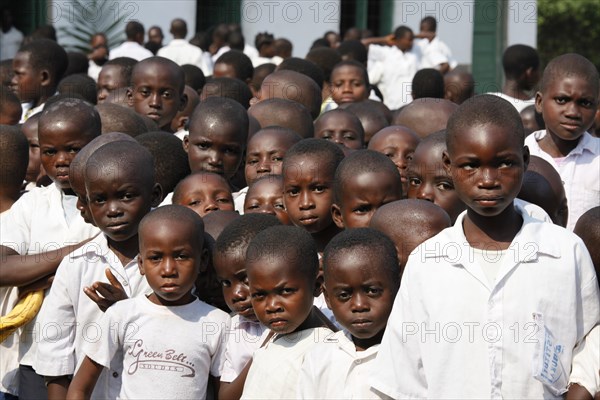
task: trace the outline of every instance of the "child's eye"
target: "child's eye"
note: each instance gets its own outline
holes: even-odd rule
[[[366,293],[369,295],[378,295],[382,293],[382,289],[377,287],[369,287],[366,289]]]
[[[248,210],[252,210],[257,209],[259,208],[259,204],[255,203],[254,204],[250,204],[245,208]]]
[[[183,253],[176,255],[175,258],[177,260],[185,260],[189,259],[189,256],[187,254]]]
[[[196,145],[199,149],[204,150],[206,150],[210,148],[211,146],[212,145],[208,142],[201,142]]]
[[[293,197],[298,195],[299,194],[299,190],[295,188],[291,188],[293,189],[289,189],[285,192],[289,195],[287,196]]]
[[[99,197],[97,197],[92,199],[92,203],[100,205],[100,204],[104,204],[105,200],[106,199]]]
[[[155,262],[160,261],[162,257],[159,255],[152,255],[148,256],[149,257],[147,258],[151,261]]]
[[[165,98],[171,98],[173,96],[172,92],[168,91],[164,91],[166,92],[163,92],[162,96]]]
[[[286,210],[285,209],[284,204],[282,203],[276,203],[272,206],[276,209]]]
[[[283,293],[281,294],[288,294],[286,295],[292,294],[296,292],[296,289],[292,288],[283,288],[281,292]]]
[[[345,136],[344,134],[344,139],[349,140],[356,140],[356,137],[354,135],[350,134],[346,134]]]
[[[68,149],[69,153],[71,153],[75,154],[79,152],[80,150],[81,149],[77,147],[73,147]]]
[[[454,188],[453,184],[449,182],[443,181],[444,182],[440,182],[437,184],[437,188],[440,190],[446,191],[449,190],[454,190]]]
[[[239,151],[237,148],[233,147],[228,147],[224,149],[224,152],[227,154],[231,154],[236,155],[240,152]]]
[[[231,282],[228,280],[220,280],[220,283],[222,287],[229,287],[231,286]]]
[[[192,206],[193,207],[199,205],[201,202],[198,200],[194,200],[190,202],[189,201],[188,206]]]
[[[422,183],[420,179],[418,178],[413,178],[409,177],[408,179],[409,185],[414,186],[418,186]]]
[[[503,160],[500,164],[500,168],[509,168],[513,166],[515,164],[512,161],[508,160],[504,161]]]
[[[555,99],[556,103],[562,105],[567,103],[569,99],[566,97],[558,97],[556,98]]]
[[[228,198],[220,198],[216,200],[218,201],[217,202],[226,204],[231,203],[230,199]]]
[[[338,293],[337,292],[336,297],[341,301],[346,301],[350,299],[351,295],[349,292],[343,291]]]
[[[253,165],[258,163],[258,159],[249,159],[251,160],[247,160],[246,163],[248,165]]]
[[[322,185],[318,185],[314,187],[314,191],[318,193],[322,193],[326,191],[327,187]]]
[[[414,153],[410,153],[408,154],[407,154],[405,158],[409,161],[412,161],[413,159]]]
[[[43,154],[46,156],[52,156],[56,154],[56,150],[52,149],[47,149],[43,151]]]
[[[362,214],[367,213],[372,210],[370,205],[361,205],[353,210],[354,213],[358,214]]]
[[[460,166],[460,168],[461,168],[468,171],[472,170],[476,168],[475,164],[471,163],[467,163]]]
[[[252,299],[256,300],[260,300],[264,299],[265,296],[264,293],[256,292],[258,293],[252,293],[251,295]]]
[[[582,99],[580,102],[581,106],[588,108],[593,107],[594,103],[591,101],[586,99]]]
[[[283,157],[281,156],[273,156],[272,159],[273,162],[281,162],[283,161]]]

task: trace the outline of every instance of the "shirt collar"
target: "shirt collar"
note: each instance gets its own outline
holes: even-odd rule
[[[513,207],[521,216],[523,220],[522,226],[510,245],[509,249],[514,255],[514,259],[515,263],[536,262],[540,254],[548,255],[554,258],[560,258],[561,254],[560,249],[550,245],[546,239],[540,225],[548,222],[543,222],[529,216],[521,204],[513,203]],[[425,242],[424,246],[417,247],[421,252],[420,257],[425,258],[444,258],[451,264],[457,266],[462,266],[469,263],[470,253],[471,248],[464,234],[463,223],[467,211],[463,211],[459,216],[453,226],[443,231],[437,236]],[[444,244],[434,249],[431,248],[433,243],[440,244]],[[431,242],[429,247],[426,245]]]
[[[585,131],[583,134],[577,145],[568,155],[581,155],[583,152],[588,151],[594,154],[600,153],[598,143],[594,139],[589,132]],[[531,134],[535,139],[536,145],[541,149],[538,142],[542,139],[548,134],[546,130],[541,130],[535,132]]]

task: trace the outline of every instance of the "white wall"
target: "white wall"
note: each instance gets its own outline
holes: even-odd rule
[[[156,25],[161,27],[165,36],[164,43],[168,43],[172,38],[169,32],[171,19],[182,18],[187,22],[188,28],[188,40],[192,37],[195,31],[196,23],[196,0],[100,0],[108,3],[107,12],[105,15],[101,15],[91,8],[89,10],[90,18],[100,18],[105,17],[114,22],[117,15],[124,16],[128,16],[122,25],[123,31],[126,24],[131,20],[136,20],[142,23],[147,31],[150,26]],[[73,11],[73,0],[54,0],[48,3],[48,19],[57,28],[61,26],[69,27]],[[61,44],[67,44],[64,39]]]
[[[281,37],[289,39],[294,44],[293,55],[302,58],[307,54],[313,41],[329,30],[338,31],[340,20],[340,0],[319,1],[315,0],[281,1],[262,1],[242,0],[241,22],[243,33],[247,43],[253,45],[257,33],[267,31],[273,34],[276,38]]]
[[[430,15],[434,16],[438,22],[438,36],[451,48],[454,58],[461,64],[471,65],[472,61],[473,27],[474,19],[474,0],[447,1],[443,0],[395,0],[394,7],[393,26],[406,25],[418,33],[420,20],[424,17]],[[526,44],[536,48],[537,34],[537,0],[509,0],[505,15],[495,9],[490,9],[486,14],[491,18],[502,17],[506,18],[507,26],[507,46],[514,44]]]

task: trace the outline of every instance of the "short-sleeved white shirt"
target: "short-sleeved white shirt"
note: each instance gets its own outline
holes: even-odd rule
[[[7,218],[3,220],[0,229],[0,236],[1,244],[11,248],[21,255],[30,255],[58,249],[70,244],[76,244],[100,234],[98,228],[85,222],[76,208],[76,197],[64,194],[54,183],[47,187],[36,188],[26,193],[12,206]],[[37,316],[23,328],[19,351],[21,364],[31,366],[35,360],[39,332],[38,332]]]
[[[576,383],[583,387],[593,396],[600,391],[600,325],[596,325],[586,337],[584,341],[574,350],[573,363],[570,379],[570,383]]]
[[[109,249],[106,236],[102,234],[65,257],[56,272],[52,287],[42,306],[38,319],[41,327],[49,327],[41,331],[34,368],[38,374],[46,376],[61,376],[74,374],[84,358],[83,343],[88,340],[96,338],[98,322],[104,314],[94,302],[83,292],[83,288],[97,281],[109,283],[104,269],[109,268],[120,283],[129,298],[152,292],[144,276],[140,274],[136,257],[124,267],[113,251]],[[113,398],[119,393],[122,359],[117,358],[99,379],[92,397],[100,399]]]
[[[205,75],[210,75],[212,72],[212,66],[207,64],[206,57],[203,57],[203,51],[198,47],[190,43],[184,39],[173,39],[169,44],[159,49],[156,55],[167,58],[181,66],[186,64],[190,64],[196,66],[202,70]]]
[[[262,339],[263,335],[268,329],[258,322],[249,320],[236,314],[231,318],[231,329],[228,334],[225,352],[225,358],[221,376],[221,382],[232,382],[237,378],[253,355],[260,346],[264,340]]]
[[[112,358],[121,350],[123,355],[122,387],[117,399],[202,399],[206,397],[209,375],[219,377],[222,366],[225,342],[225,337],[229,328],[230,319],[227,314],[199,300],[180,306],[161,306],[153,303],[145,296],[139,296],[132,299],[122,301],[109,308],[98,322],[102,340],[84,342],[83,350],[88,357],[106,368],[110,367]]]
[[[379,345],[375,345],[363,351],[357,351],[355,346],[348,333],[344,331],[338,331],[323,342],[316,345],[306,354],[301,368],[297,391],[297,398],[306,399],[379,399],[383,396],[370,387],[369,381],[372,366],[378,351]]]
[[[462,227],[465,212],[459,216],[455,224],[422,244],[410,255],[374,367],[371,381],[374,388],[394,398],[501,398],[524,399],[559,398],[566,390],[574,346],[600,321],[598,285],[589,253],[580,239],[564,228],[533,219],[516,206],[523,219],[523,224],[504,256],[494,284],[490,283],[480,265],[475,264]]]
[[[422,56],[420,67],[421,69],[428,68],[432,68],[437,69],[440,64],[447,63],[451,69],[455,68],[458,64],[452,57],[452,52],[448,46],[436,36],[433,40],[429,41],[428,39],[421,39],[415,40],[415,45],[419,46],[421,50]]]
[[[545,129],[531,134],[526,138],[525,143],[528,147],[531,155],[539,156],[551,164],[558,172],[563,182],[567,199],[569,212],[567,225],[567,229],[573,230],[579,217],[588,210],[600,205],[600,138],[592,137],[588,132],[584,133],[578,144],[562,161],[558,161],[542,150],[538,142],[547,134]]]
[[[120,45],[115,48],[110,50],[109,55],[110,60],[120,57],[127,57],[132,58],[138,61],[141,61],[147,58],[153,57],[154,55],[151,51],[147,49],[143,46],[136,42],[132,41],[125,41]]]
[[[333,332],[327,328],[312,328],[285,335],[274,335],[266,345],[255,352],[245,383],[241,399],[292,399],[296,397],[296,391],[300,370],[305,354],[317,344],[327,339]]]
[[[420,58],[419,48],[415,46],[411,51],[403,52],[395,46],[388,46],[370,45],[368,52],[368,71],[370,83],[378,86],[384,96],[383,100],[386,106],[392,110],[396,110],[412,101],[412,80],[417,71],[420,63]]]

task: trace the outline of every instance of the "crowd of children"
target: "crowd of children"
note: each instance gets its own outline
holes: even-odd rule
[[[32,293],[44,293],[39,312],[22,312],[19,329],[0,343],[0,399],[97,399],[138,398],[209,399],[532,398],[592,399],[600,395],[600,142],[600,84],[598,69],[582,55],[566,54],[551,60],[542,73],[537,51],[523,44],[507,48],[503,58],[506,80],[501,92],[473,96],[473,76],[457,68],[447,47],[435,36],[436,20],[426,16],[417,35],[404,25],[384,38],[353,37],[339,43],[339,36],[329,31],[305,59],[290,57],[290,43],[263,32],[256,39],[258,51],[251,58],[236,26],[219,25],[207,50],[185,53],[187,28],[183,20],[172,21],[173,45],[141,60],[113,55],[98,67],[96,99],[91,104],[79,86],[59,89],[70,61],[65,50],[52,39],[33,39],[19,49],[12,60],[12,80],[3,78],[0,118],[0,307],[3,317]],[[119,49],[142,49],[138,23],[128,26],[128,42]]]

